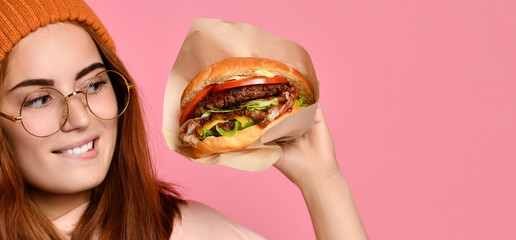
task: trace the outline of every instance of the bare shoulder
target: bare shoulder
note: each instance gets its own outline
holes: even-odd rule
[[[173,234],[172,232],[171,240],[177,240],[218,239],[238,239],[247,240],[264,239],[264,238],[250,230],[234,222],[223,214],[204,204],[196,201],[189,200],[187,203],[180,208],[182,218],[174,223]]]

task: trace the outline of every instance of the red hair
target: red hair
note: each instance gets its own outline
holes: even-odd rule
[[[72,239],[89,239],[93,238],[104,239],[144,239],[148,240],[169,239],[173,229],[174,219],[180,218],[179,206],[185,203],[177,192],[168,184],[157,179],[151,160],[137,88],[133,87],[131,91],[130,103],[124,114],[118,120],[117,141],[110,168],[104,181],[97,187],[92,190],[89,204],[74,230]],[[10,143],[3,132],[0,141],[0,239],[61,239],[62,237],[28,195],[25,184],[17,167]],[[80,25],[88,32],[97,45],[107,69],[115,70],[123,74],[131,84],[136,85],[121,61],[113,50],[95,34],[92,29],[84,25]],[[0,76],[4,75],[7,57],[0,66]],[[125,92],[117,91],[115,84],[115,92]]]

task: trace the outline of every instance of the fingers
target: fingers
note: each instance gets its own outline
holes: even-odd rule
[[[292,140],[285,144],[281,144],[283,152],[292,145],[305,145],[310,144],[316,142],[320,140],[324,140],[328,138],[331,139],[329,136],[329,130],[325,118],[321,104],[317,102],[317,108],[313,123],[310,129],[304,134]],[[283,158],[284,156],[280,157]]]
[[[317,124],[322,122],[326,123],[324,112],[322,106],[320,102],[317,103],[317,108],[314,120],[314,124]]]
[[[314,120],[314,124],[310,130],[309,130],[312,134],[310,135],[318,135],[315,137],[319,138],[323,138],[326,136],[324,135],[329,135],[329,129],[327,124],[322,106],[320,102],[318,103],[317,104],[317,109]],[[311,132],[315,132],[315,134],[314,134]]]

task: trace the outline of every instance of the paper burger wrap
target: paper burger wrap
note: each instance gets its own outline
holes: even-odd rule
[[[258,171],[266,169],[276,162],[281,156],[281,149],[280,144],[290,141],[308,131],[312,126],[318,103],[313,104],[289,116],[265,132],[262,137],[245,149],[212,155],[207,157],[193,158],[182,146],[178,139],[180,108],[180,101],[183,91],[191,80],[202,70],[223,59],[233,57],[261,57],[276,60],[292,66],[304,75],[310,83],[316,102],[319,98],[318,83],[311,59],[306,50],[294,42],[270,34],[256,27],[246,24],[229,22],[215,19],[195,19],[185,39],[169,76],[166,88],[164,103],[163,125],[162,130],[169,148],[193,161],[204,164],[220,164],[239,169],[251,171]]]

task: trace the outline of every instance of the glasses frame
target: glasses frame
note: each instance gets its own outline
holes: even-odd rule
[[[69,111],[68,98],[82,93],[85,97],[86,105],[90,113],[91,113],[96,117],[102,120],[112,120],[117,118],[121,116],[126,110],[128,108],[131,96],[130,92],[133,86],[126,78],[123,74],[117,71],[113,70],[103,70],[92,77],[89,81],[86,89],[88,89],[93,79],[102,74],[111,72],[119,75],[123,80],[127,88],[127,102],[120,113],[116,116],[112,118],[102,118],[95,114],[90,107],[87,96],[87,91],[77,90],[65,96],[62,92],[55,88],[51,87],[41,87],[33,90],[27,94],[22,103],[20,107],[19,116],[17,117],[0,112],[0,116],[5,118],[13,122],[21,122],[23,127],[30,135],[41,138],[48,137],[56,133],[61,130],[66,123],[68,119]],[[54,132],[50,134],[43,136],[36,135],[30,132],[23,123],[22,116],[22,112],[23,104],[31,94],[37,91],[43,90],[48,89],[54,90],[62,96],[66,107],[63,116],[65,119],[62,125]],[[112,91],[115,91],[114,87]]]

